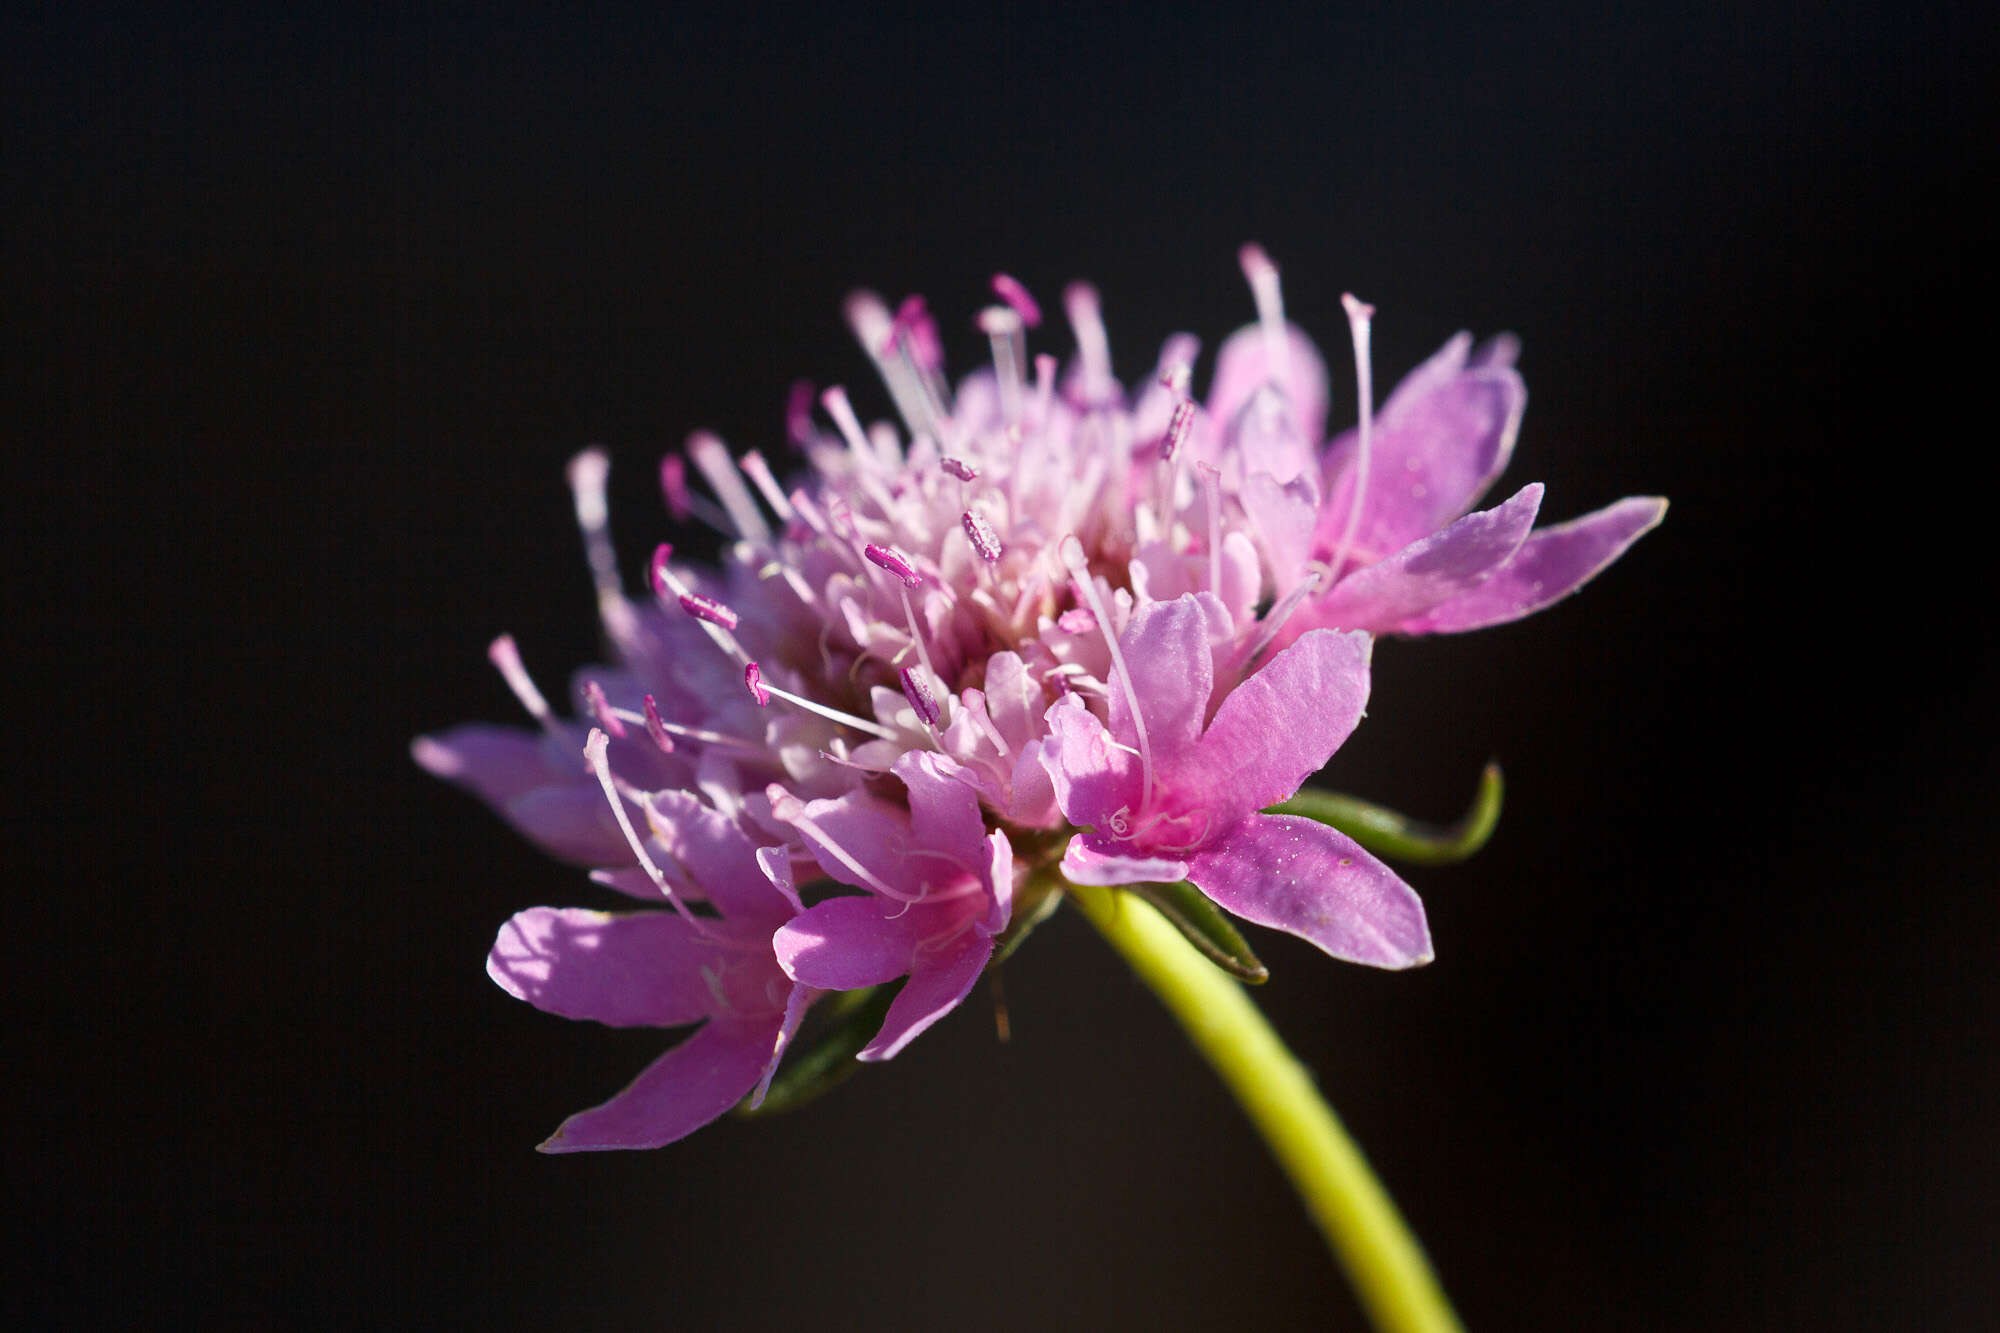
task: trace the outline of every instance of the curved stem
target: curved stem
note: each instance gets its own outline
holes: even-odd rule
[[[1252,1120],[1302,1198],[1348,1276],[1374,1326],[1385,1333],[1443,1333],[1461,1328],[1421,1249],[1363,1155],[1319,1093],[1309,1073],[1288,1050],[1238,983],[1206,960],[1152,908],[1130,894],[1106,888],[1074,886],[1068,891],[1091,922],[1171,1011]]]

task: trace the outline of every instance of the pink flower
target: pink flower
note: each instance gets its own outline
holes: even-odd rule
[[[648,841],[677,872],[671,879],[628,828],[639,874],[608,872],[598,876],[607,885],[677,909],[628,913],[541,907],[519,913],[503,926],[488,957],[487,972],[500,987],[550,1013],[617,1026],[671,1027],[702,1022],[700,1030],[651,1064],[630,1086],[606,1103],[570,1117],[540,1148],[550,1152],[662,1146],[702,1127],[747,1097],[758,1100],[817,991],[793,983],[777,963],[771,937],[800,908],[784,857],[754,844],[735,824],[684,792],[666,791],[638,797],[653,832]],[[588,748],[607,788],[614,782],[604,762],[606,734],[594,731]],[[711,910],[699,916],[686,905],[690,898]]]
[[[1526,404],[1526,388],[1514,366],[1519,343],[1505,335],[1476,348],[1463,332],[1404,379],[1376,414],[1372,404],[1371,307],[1347,296],[1360,396],[1358,424],[1334,439],[1319,458],[1271,442],[1316,439],[1324,417],[1324,372],[1310,343],[1292,329],[1288,355],[1270,331],[1279,314],[1275,271],[1253,246],[1243,258],[1263,308],[1265,330],[1240,332],[1225,350],[1212,403],[1229,426],[1221,445],[1242,478],[1235,496],[1261,536],[1278,596],[1310,581],[1315,586],[1283,638],[1320,626],[1409,634],[1463,631],[1506,623],[1554,604],[1603,570],[1664,517],[1668,502],[1658,497],[1629,497],[1567,523],[1532,531],[1544,488],[1531,483],[1491,510],[1468,512],[1507,467]]]
[[[1186,878],[1238,916],[1302,936],[1342,959],[1402,968],[1432,955],[1421,903],[1400,879],[1341,834],[1306,819],[1261,814],[1323,765],[1359,721],[1369,688],[1370,631],[1460,629],[1511,618],[1572,590],[1658,518],[1659,501],[1633,501],[1530,537],[1538,486],[1487,512],[1460,517],[1506,460],[1522,398],[1506,352],[1451,345],[1370,416],[1365,316],[1355,314],[1362,424],[1323,449],[1328,377],[1313,344],[1284,322],[1275,268],[1252,246],[1243,253],[1260,320],[1225,343],[1204,408],[1189,395],[1196,340],[1176,334],[1129,394],[1115,377],[1095,291],[1074,284],[1062,300],[1078,349],[1066,371],[1026,346],[1042,312],[1022,284],[1002,274],[978,319],[993,365],[951,387],[929,308],[856,294],[846,311],[902,422],[864,424],[843,389],[795,396],[786,418],[803,476],[788,484],[768,462],[699,432],[659,473],[669,510],[714,526],[726,540],[719,568],[694,567],[657,548],[641,599],[627,594],[606,524],[604,454],[580,454],[569,472],[613,663],[576,678],[573,723],[547,704],[508,638],[491,655],[539,730],[468,726],[414,743],[421,765],[474,791],[551,854],[597,868],[596,880],[669,909],[631,915],[535,908],[504,928],[488,968],[509,992],[556,1013],[617,1024],[705,1024],[613,1101],[568,1121],[550,1148],[637,1146],[676,1139],[759,1089],[819,993],[903,981],[863,1059],[888,1059],[965,997],[1008,926],[1018,883],[1037,873],[1095,885]],[[794,884],[805,877],[845,886],[806,908]]]
[[[1220,906],[1248,920],[1301,936],[1338,958],[1385,967],[1407,967],[1431,960],[1431,944],[1421,903],[1402,880],[1344,834],[1308,819],[1257,813],[1294,795],[1305,778],[1322,766],[1358,723],[1366,701],[1371,643],[1366,633],[1316,630],[1302,636],[1224,696],[1216,706],[1214,632],[1221,609],[1207,596],[1190,595],[1137,610],[1120,639],[1128,687],[1113,695],[1108,724],[1083,707],[1053,708],[1048,715],[1054,740],[1046,750],[1065,817],[1092,830],[1071,840],[1060,866],[1071,882],[1106,885],[1189,880]]]
[[[993,939],[1009,922],[1014,872],[1013,855],[1004,831],[986,832],[975,789],[958,779],[959,765],[942,755],[911,751],[896,762],[895,773],[907,789],[907,807],[858,789],[834,800],[802,802],[773,792],[776,815],[794,826],[827,876],[869,892],[829,899],[791,919],[775,934],[775,951],[786,973],[797,982],[824,990],[852,990],[907,976],[910,980],[891,1005],[876,1039],[858,1053],[862,1060],[887,1060],[966,996],[993,953]]]

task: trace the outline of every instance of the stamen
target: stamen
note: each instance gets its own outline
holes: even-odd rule
[[[512,636],[503,634],[492,641],[488,651],[489,659],[501,673],[506,683],[530,715],[545,726],[553,726],[552,713],[544,697],[536,687],[523,665],[516,643]]]
[[[763,680],[760,673],[758,685],[764,694],[778,698],[806,711],[834,722],[886,740],[897,741],[903,739],[894,730],[851,714],[832,708]],[[749,675],[746,670],[746,685]]]
[[[1192,429],[1196,409],[1192,400],[1182,399],[1174,408],[1160,446],[1161,461],[1171,461]]]
[[[1018,280],[1003,272],[996,272],[991,279],[992,290],[1015,311],[1027,328],[1036,328],[1043,321],[1039,307],[1027,290]]]
[[[835,531],[828,517],[803,488],[795,488],[788,497],[798,517],[810,531],[827,540],[830,547],[841,554],[848,563],[859,567],[846,543],[837,540]]]
[[[1160,445],[1160,467],[1156,470],[1155,489],[1155,506],[1161,538],[1171,541],[1174,524],[1173,518],[1181,473],[1180,450],[1192,430],[1196,410],[1193,402],[1183,396],[1175,405]],[[1171,377],[1168,388],[1178,395],[1184,394],[1188,376],[1185,363],[1174,368],[1180,373]]]
[[[1259,245],[1250,242],[1239,251],[1239,262],[1252,291],[1264,337],[1268,378],[1282,389],[1289,385],[1289,345],[1286,333],[1278,269]]]
[[[1021,360],[1025,352],[1022,317],[1015,311],[1006,307],[986,307],[976,318],[977,327],[988,336],[1000,399],[1003,421],[1011,423],[1019,419],[1022,388]]]
[[[739,466],[744,473],[749,476],[771,509],[782,519],[789,523],[796,517],[795,512],[779,486],[768,465],[758,452],[750,451],[740,461]]]
[[[939,725],[942,713],[936,698],[923,678],[909,667],[905,667],[898,673],[903,693],[925,725],[934,729]]]
[[[980,472],[954,457],[943,457],[939,465],[941,469],[961,482],[969,483],[978,479]]]
[[[895,321],[878,295],[864,290],[852,293],[844,305],[850,326],[882,377],[907,427],[914,433],[928,428],[930,415],[923,389],[912,367],[895,357],[886,357],[878,353]]]
[[[893,317],[889,334],[881,353],[884,357],[896,354],[899,344],[907,351],[918,370],[927,372],[936,370],[942,365],[942,350],[937,338],[935,323],[930,317],[923,296],[912,294],[901,303]]]
[[[662,489],[670,515],[678,521],[694,518],[725,536],[733,536],[727,517],[713,502],[690,491],[687,484],[685,460],[679,454],[668,454],[661,459],[660,472]]]
[[[836,385],[825,390],[820,397],[821,404],[833,418],[843,438],[857,462],[871,463],[875,461],[874,451],[854,411],[844,388]]]
[[[677,736],[706,744],[728,746],[761,754],[766,752],[765,744],[703,729],[665,721],[660,715],[655,701],[649,711],[650,715],[613,708],[611,713],[629,726],[645,725],[657,746],[664,735],[666,741],[664,752],[673,752],[673,737]],[[659,735],[653,735],[655,720],[658,724]],[[653,696],[645,696],[648,701]]]
[[[727,446],[717,437],[707,432],[697,431],[690,435],[686,445],[687,454],[700,470],[720,501],[738,537],[755,542],[767,542],[771,534],[733,462]]]
[[[1259,623],[1257,632],[1241,655],[1242,669],[1246,674],[1252,669],[1260,656],[1278,634],[1285,622],[1300,604],[1317,589],[1323,579],[1323,567],[1315,562],[1309,566],[1305,576],[1281,599],[1271,609]]]
[[[820,605],[820,598],[809,586],[800,572],[790,564],[779,563],[776,567],[775,573],[781,577],[805,606],[816,607]],[[767,577],[770,570],[764,572]]]
[[[1050,417],[1057,360],[1052,354],[1043,353],[1036,356],[1035,363],[1037,377],[1036,400],[1038,426],[1046,427]]]
[[[936,671],[928,652],[925,637],[919,624],[906,584],[898,589],[906,616],[906,620],[916,652],[926,674],[942,683],[942,678]]]
[[[1110,396],[1112,379],[1110,351],[1097,293],[1088,283],[1077,282],[1069,285],[1064,292],[1065,311],[1077,339],[1083,397],[1087,405],[1094,407],[1104,403]]]
[[[1109,617],[1099,597],[1080,541],[1072,534],[1064,537],[1059,546],[1059,554],[1080,595],[1088,602],[1102,632],[1134,725],[1142,769],[1142,810],[1148,806],[1153,785],[1153,771],[1148,737],[1138,698]]]
[[[660,478],[663,494],[671,517],[678,521],[684,521],[693,515],[693,508],[686,482],[686,461],[676,453],[663,456],[660,465]]]
[[[614,737],[622,739],[627,733],[624,724],[615,716],[604,690],[598,681],[586,681],[583,688],[586,704],[603,729]]]
[[[1219,596],[1221,585],[1221,554],[1219,470],[1206,462],[1197,462],[1196,467],[1197,480],[1202,494],[1207,532],[1207,548],[1209,568],[1209,590]]]
[[[648,694],[643,697],[643,705],[647,731],[654,744],[663,753],[672,753],[676,747],[659,712],[654,695]]]
[[[686,612],[705,622],[718,626],[725,630],[733,630],[739,624],[739,617],[732,609],[715,599],[704,594],[688,592],[679,594],[679,603]]]
[[[614,546],[609,537],[606,491],[609,463],[606,452],[593,446],[577,454],[569,463],[567,473],[578,523],[585,542],[587,559],[601,607],[609,600],[623,599]]]
[[[922,585],[923,579],[907,555],[895,548],[871,543],[864,547],[864,555],[869,561],[899,578],[906,587],[914,588]]]
[[[805,813],[805,803],[776,783],[769,785],[766,793],[776,818],[809,834],[826,850],[856,876],[859,882],[884,896],[900,902],[912,903],[920,900],[921,895],[911,895],[891,887],[827,834],[821,826]]]
[[[639,864],[658,890],[681,915],[703,933],[708,933],[669,885],[660,869],[652,860],[638,836],[628,816],[609,767],[607,754],[609,741],[604,731],[592,728],[583,752],[599,781],[619,825]]]
[[[714,599],[696,593],[673,572],[669,565],[673,547],[663,542],[656,550],[650,568],[650,582],[657,598],[664,603],[671,596],[691,615],[695,616],[711,640],[739,663],[748,663],[749,657],[730,631],[738,621],[734,612]]]
[[[867,437],[874,451],[875,457],[892,474],[903,466],[903,458],[899,441],[894,426],[885,421],[879,421],[871,424],[867,431]],[[862,477],[862,485],[872,488],[872,493],[881,494],[879,479],[872,476]]]
[[[788,394],[785,416],[787,436],[796,447],[804,449],[813,438],[811,411],[815,395],[814,387],[810,380],[800,379],[793,383]]]
[[[1343,294],[1342,301],[1349,319],[1354,347],[1359,401],[1359,429],[1348,517],[1333,555],[1330,578],[1337,582],[1344,574],[1343,566],[1358,529],[1369,477],[1372,423],[1372,372],[1369,345],[1373,307],[1360,301],[1351,294]]]
[[[999,561],[1004,549],[997,533],[988,519],[977,510],[968,508],[962,515],[961,523],[969,541],[982,561],[990,565]]]
[[[745,683],[753,699],[759,707],[768,707],[772,691],[763,684],[761,669],[758,663],[753,660],[745,665],[744,674]]]
[[[1013,750],[992,719],[983,692],[968,688],[965,713],[970,716],[975,725],[1001,757],[1012,757]]]

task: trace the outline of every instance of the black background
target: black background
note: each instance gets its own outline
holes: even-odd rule
[[[961,370],[979,354],[967,321],[996,267],[1053,301],[1068,278],[1095,279],[1125,368],[1182,328],[1215,342],[1251,315],[1234,250],[1258,238],[1284,267],[1290,311],[1329,351],[1339,420],[1352,415],[1339,292],[1373,300],[1383,388],[1458,327],[1519,332],[1532,401],[1509,484],[1545,479],[1555,519],[1637,492],[1672,496],[1668,522],[1576,601],[1509,629],[1381,646],[1371,716],[1326,779],[1430,816],[1454,811],[1489,753],[1508,765],[1511,804],[1494,844],[1466,868],[1419,872],[1440,956],[1419,974],[1376,975],[1266,935],[1267,1011],[1319,1073],[1478,1329],[1994,1327],[2000,1250],[1991,572],[1991,225],[1969,201],[1994,176],[1993,31],[1967,7],[1831,6],[1687,17],[1578,5],[1453,14],[1358,6],[1280,22],[1208,7],[1116,15],[1083,7],[592,19],[504,4],[472,11],[12,17],[4,44],[6,556],[14,756],[7,766],[9,1199],[33,1232],[0,1304],[44,1324],[202,1317],[217,1327],[1358,1327],[1360,1315],[1263,1150],[1157,1008],[1073,918],[1046,929],[1008,972],[1016,1041],[999,1047],[979,1003],[807,1113],[717,1126],[660,1153],[544,1159],[530,1149],[564,1114],[605,1097],[662,1046],[659,1036],[562,1023],[506,999],[480,971],[494,928],[520,906],[602,900],[406,758],[414,733],[517,712],[481,650],[509,629],[549,687],[596,651],[591,604],[561,467],[586,442],[606,443],[627,561],[667,534],[651,468],[692,427],[772,451],[791,379],[844,380],[885,411],[837,314],[851,285],[928,295]]]

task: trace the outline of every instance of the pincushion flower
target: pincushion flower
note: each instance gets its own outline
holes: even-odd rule
[[[1377,413],[1373,410],[1369,341],[1374,309],[1345,297],[1355,347],[1360,421],[1311,458],[1293,442],[1316,438],[1323,415],[1325,375],[1315,349],[1294,329],[1287,341],[1246,330],[1233,341],[1238,363],[1218,371],[1218,387],[1230,390],[1219,406],[1234,412],[1225,439],[1244,460],[1238,498],[1263,538],[1277,595],[1310,585],[1304,605],[1283,632],[1287,638],[1316,625],[1405,634],[1467,631],[1517,620],[1572,594],[1663,519],[1668,503],[1660,497],[1630,497],[1558,526],[1533,529],[1544,488],[1531,483],[1491,510],[1469,512],[1509,463],[1526,404],[1526,388],[1514,366],[1519,343],[1506,335],[1475,348],[1470,334],[1460,333],[1402,381]],[[1280,319],[1276,270],[1254,246],[1241,256],[1269,329]]]
[[[539,731],[469,726],[415,742],[418,762],[477,793],[539,846],[664,909],[634,916],[535,908],[503,928],[489,970],[510,993],[557,1013],[612,1023],[705,1024],[609,1104],[571,1119],[551,1147],[635,1146],[678,1138],[760,1087],[822,992],[901,984],[861,1057],[889,1058],[966,996],[1010,926],[1022,891],[1187,880],[1238,917],[1301,936],[1341,959],[1404,968],[1432,956],[1422,907],[1410,886],[1346,835],[1315,820],[1266,813],[1329,759],[1360,719],[1369,690],[1370,632],[1460,630],[1521,615],[1574,589],[1658,519],[1660,501],[1626,501],[1576,523],[1529,535],[1541,489],[1465,514],[1507,460],[1523,399],[1505,343],[1476,354],[1456,340],[1371,413],[1366,308],[1351,304],[1361,394],[1358,426],[1326,445],[1327,375],[1316,348],[1284,320],[1275,267],[1253,246],[1242,254],[1260,319],[1224,343],[1205,404],[1189,395],[1197,342],[1177,334],[1129,394],[1115,377],[1095,291],[1078,283],[1063,298],[1078,349],[1066,370],[1026,346],[1042,312],[1022,286],[1001,274],[979,319],[993,363],[952,387],[927,306],[855,295],[846,310],[903,423],[864,425],[843,389],[796,397],[787,421],[797,477],[698,432],[659,474],[669,510],[717,529],[725,547],[712,567],[655,549],[644,599],[627,594],[607,528],[603,453],[579,455],[569,471],[612,662],[574,681],[575,722],[557,716],[504,636],[491,655]]]
[[[612,1025],[673,1027],[701,1021],[701,1029],[658,1059],[613,1100],[570,1117],[541,1147],[549,1152],[661,1146],[705,1125],[744,1099],[760,1097],[816,992],[791,980],[777,964],[772,937],[801,907],[783,862],[766,856],[735,824],[681,791],[664,791],[639,797],[653,834],[649,840],[679,870],[677,887],[628,828],[642,880],[614,873],[602,876],[611,886],[664,901],[675,910],[622,913],[541,907],[519,913],[503,926],[488,957],[488,975],[507,992],[551,1013]],[[586,747],[608,790],[613,785],[603,759],[609,738],[596,730]],[[697,916],[686,900],[702,901],[712,910]]]
[[[874,1039],[857,1054],[863,1060],[888,1059],[965,997],[992,956],[995,938],[1009,923],[1014,874],[1013,853],[1004,831],[986,832],[975,789],[957,778],[958,765],[940,754],[905,753],[893,767],[907,792],[907,809],[860,789],[836,799],[802,802],[777,788],[770,794],[776,816],[795,827],[823,871],[832,879],[871,891],[865,895],[834,897],[794,917],[777,931],[773,944],[785,972],[796,981],[826,990],[855,990],[908,976]]]
[[[1429,962],[1432,948],[1420,902],[1403,881],[1343,833],[1306,818],[1257,813],[1291,796],[1336,750],[1360,719],[1367,695],[1370,642],[1365,634],[1315,630],[1298,639],[1226,696],[1209,720],[1214,668],[1210,635],[1221,608],[1189,594],[1137,610],[1121,644],[1128,690],[1114,695],[1109,726],[1083,707],[1054,708],[1049,715],[1060,805],[1072,823],[1092,829],[1071,840],[1060,866],[1072,883],[1105,885],[1190,880],[1212,900],[1241,918],[1301,936],[1339,958],[1387,968]]]

